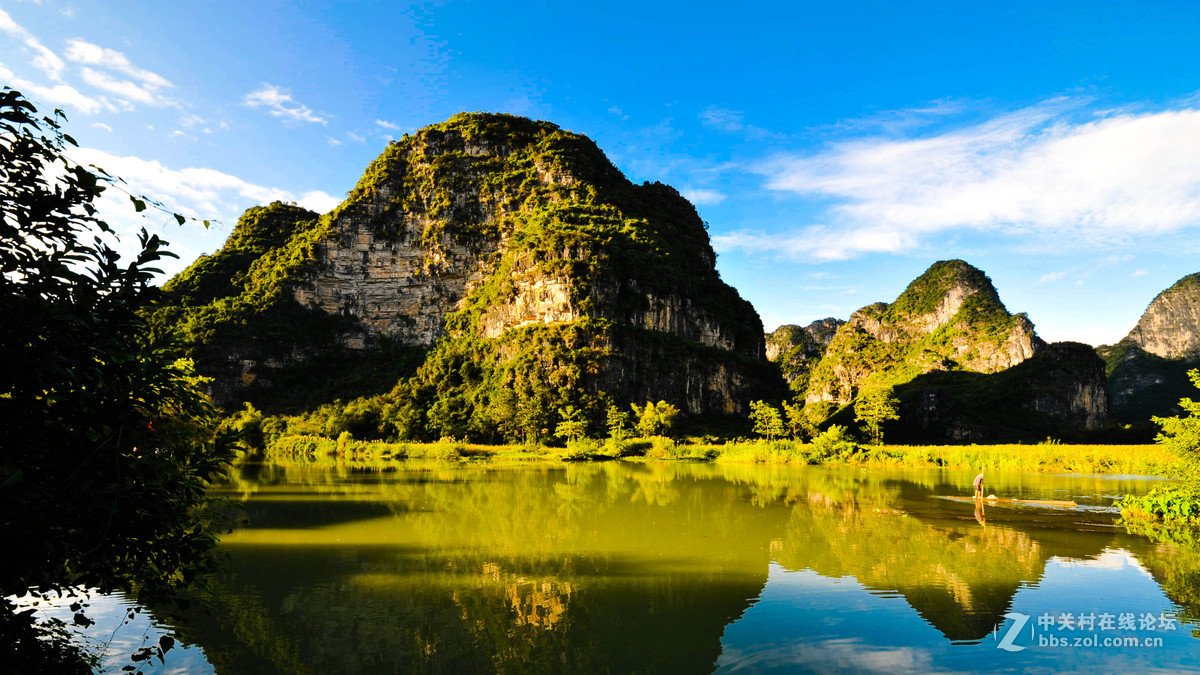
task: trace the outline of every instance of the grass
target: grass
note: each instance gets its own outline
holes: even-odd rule
[[[851,443],[819,444],[790,441],[742,441],[723,444],[682,443],[664,437],[628,439],[620,442],[586,439],[572,441],[564,448],[535,445],[484,445],[445,440],[433,443],[393,443],[378,441],[357,441],[345,435],[337,440],[314,436],[284,436],[274,440],[267,449],[268,454],[314,459],[331,456],[358,459],[481,461],[600,461],[622,459],[705,461],[741,464],[843,464],[1076,473],[1172,476],[1177,458],[1159,445],[1070,445],[1066,444],[934,446],[863,446]]]

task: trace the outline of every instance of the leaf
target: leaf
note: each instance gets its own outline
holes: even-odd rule
[[[171,215],[173,215],[179,225],[183,225],[185,223],[186,219],[184,216],[177,213]]]
[[[130,200],[134,203],[135,211],[139,213],[143,211],[147,208],[145,201],[137,198],[131,195]]]
[[[207,230],[210,226],[210,221],[208,220],[203,220],[203,225]]]
[[[86,628],[96,623],[81,613],[78,612],[74,614],[73,620],[74,624]]]
[[[168,635],[162,635],[159,640],[160,649],[164,652],[169,651],[175,644],[174,638]]]

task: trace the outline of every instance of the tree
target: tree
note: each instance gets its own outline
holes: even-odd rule
[[[614,442],[619,443],[627,437],[629,432],[628,422],[630,413],[622,411],[615,405],[610,405],[607,410],[606,416],[606,420],[609,436]]]
[[[783,421],[779,410],[762,400],[750,402],[750,419],[754,422],[753,429],[754,433],[761,435],[770,440],[783,435],[784,431]]]
[[[809,426],[807,420],[803,401],[798,399],[795,403],[787,401],[782,402],[785,419],[785,431],[790,434],[793,440],[803,440],[803,437]],[[816,434],[808,434],[811,436]]]
[[[1140,496],[1127,496],[1120,504],[1123,515],[1131,516],[1136,520],[1147,518],[1160,519],[1173,526],[1178,524],[1193,525],[1200,521],[1200,401],[1184,398],[1178,402],[1185,414],[1172,417],[1153,417],[1152,421],[1162,429],[1155,440],[1178,457],[1177,471],[1181,480],[1174,483],[1155,486],[1148,494]],[[1188,372],[1189,379],[1200,389],[1200,370],[1193,369]],[[1189,532],[1187,539],[1191,540],[1192,536]]]
[[[855,421],[863,423],[868,434],[875,445],[881,444],[883,439],[883,426],[884,421],[900,419],[897,411],[898,401],[891,395],[892,389],[888,387],[877,385],[862,389],[854,405],[855,411]]]
[[[636,426],[639,434],[644,437],[667,435],[680,411],[674,405],[661,400],[656,404],[647,401],[644,407],[640,409],[636,404],[631,404],[632,411],[639,417]]]
[[[587,420],[582,415],[582,411],[571,405],[567,405],[560,413],[562,420],[556,427],[555,435],[570,441],[581,439],[586,434],[587,424]]]
[[[214,566],[216,524],[205,512],[205,488],[233,456],[232,434],[217,433],[214,409],[174,357],[170,345],[151,335],[143,315],[156,290],[150,284],[158,260],[169,255],[159,237],[140,232],[138,254],[125,265],[112,247],[118,237],[97,214],[95,200],[113,179],[98,168],[94,172],[69,161],[62,152],[75,141],[60,130],[64,115],[36,118],[36,109],[17,92],[4,87],[0,92],[0,317],[0,453],[0,516],[6,541],[21,543],[6,549],[0,572],[0,596],[72,592],[77,587],[133,593],[146,602],[169,598],[173,591]],[[0,656],[16,672],[35,671],[45,648],[26,639],[38,631],[30,614],[16,614],[11,600],[0,599],[0,641],[10,652]],[[131,197],[139,212],[146,201]]]

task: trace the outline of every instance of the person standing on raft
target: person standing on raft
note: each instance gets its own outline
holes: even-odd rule
[[[975,477],[973,484],[974,488],[974,498],[978,501],[982,501],[983,497],[984,472],[982,470],[979,475]]]

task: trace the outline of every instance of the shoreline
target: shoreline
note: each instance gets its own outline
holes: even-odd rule
[[[744,441],[721,444],[683,443],[663,437],[630,439],[617,443],[600,440],[571,441],[566,447],[474,444],[448,440],[429,443],[395,443],[380,441],[360,441],[309,436],[283,436],[272,441],[260,456],[319,464],[351,460],[440,460],[482,465],[513,462],[593,462],[623,459],[637,461],[654,460],[742,464],[878,466],[1119,475],[1171,478],[1179,459],[1159,445],[1092,445],[1036,444],[873,446],[848,443],[834,447],[791,441]]]

